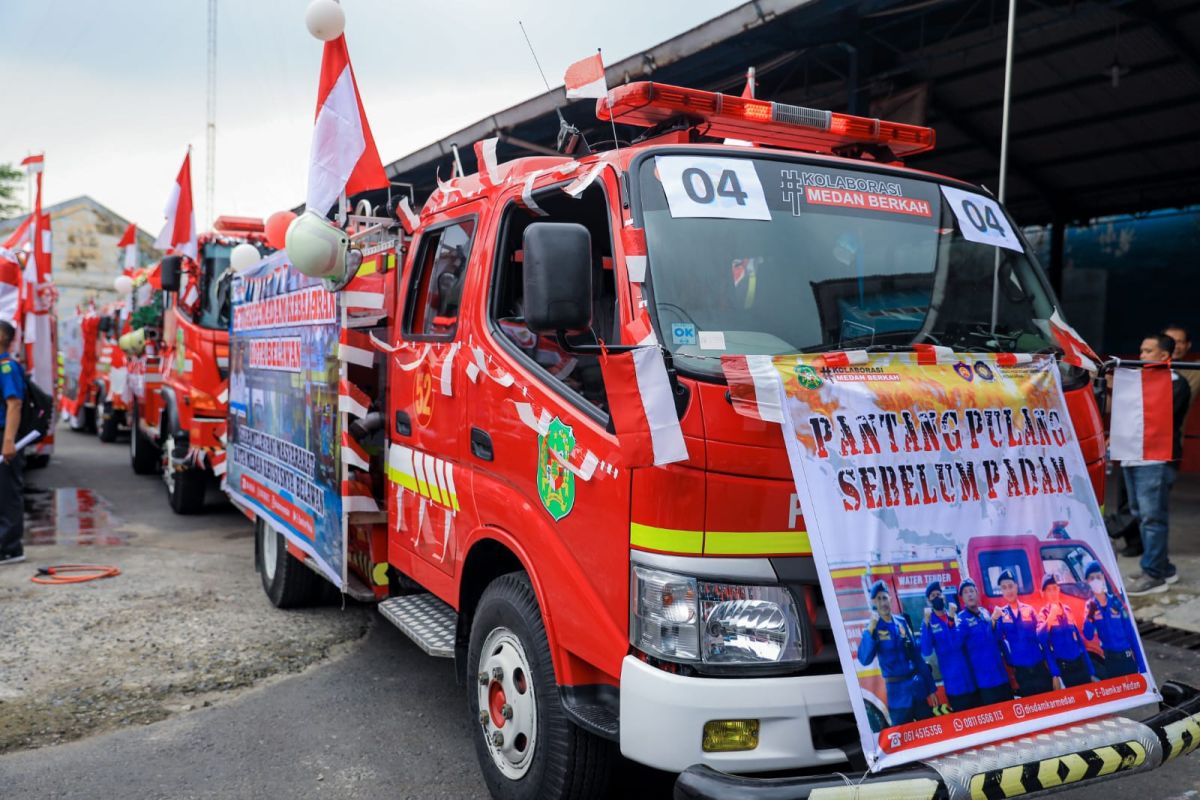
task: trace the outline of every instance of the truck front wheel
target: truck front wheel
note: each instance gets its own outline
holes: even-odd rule
[[[113,410],[111,402],[105,402],[98,406],[97,436],[101,442],[109,443],[116,440],[120,422],[117,411]]]
[[[562,709],[547,637],[537,600],[527,575],[519,572],[500,576],[484,590],[472,622],[468,651],[468,705],[476,749],[485,780],[493,797],[509,800],[559,800],[605,797],[614,751],[613,744],[576,727]]]
[[[131,412],[130,455],[132,468],[135,474],[144,475],[152,474],[158,471],[160,467],[159,460],[160,456],[158,448],[154,444],[140,429],[140,409],[135,400]]]
[[[170,423],[165,414],[159,429],[166,432],[162,448],[162,474],[168,497],[169,504],[175,513],[183,515],[197,514],[203,510],[207,485],[207,473],[204,467],[187,463],[187,452],[177,453],[177,442],[176,435],[169,427]],[[186,462],[180,465],[177,460]],[[183,448],[186,452],[186,444]]]
[[[281,609],[300,607],[313,604],[321,595],[322,578],[289,553],[284,536],[258,518],[255,524],[257,561],[263,588],[272,604]]]

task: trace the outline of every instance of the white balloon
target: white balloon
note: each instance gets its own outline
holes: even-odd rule
[[[257,249],[254,245],[247,243],[242,243],[233,248],[230,257],[230,268],[236,273],[242,273],[260,261],[262,257]]]
[[[115,277],[113,283],[114,290],[119,294],[123,296],[129,295],[134,289],[133,281],[129,276],[121,274]]]
[[[345,18],[344,12],[337,0],[312,0],[305,11],[305,23],[311,35],[322,41],[330,41],[339,37],[344,32]]]

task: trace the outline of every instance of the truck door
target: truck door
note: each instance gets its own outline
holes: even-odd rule
[[[417,580],[435,589],[455,572],[456,539],[466,531],[471,508],[466,499],[468,482],[460,464],[463,445],[466,395],[460,370],[453,363],[466,350],[459,312],[479,219],[473,206],[443,215],[422,231],[414,244],[414,255],[399,295],[397,350],[390,355],[388,416],[390,445],[388,455],[389,559]]]

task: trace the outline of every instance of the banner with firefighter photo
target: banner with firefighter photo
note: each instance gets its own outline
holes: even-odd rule
[[[864,747],[874,770],[1115,711],[1158,699],[1052,356],[1021,359],[1008,354],[868,354],[861,363],[831,366],[823,355],[775,357],[771,362],[782,383],[782,420],[790,461]]]
[[[279,251],[246,273],[233,277],[229,395],[230,414],[227,489],[240,502],[271,522],[287,539],[312,557],[325,575],[340,587],[346,582],[340,487],[340,453],[337,447],[339,313],[336,298],[318,282],[291,268],[284,251]]]

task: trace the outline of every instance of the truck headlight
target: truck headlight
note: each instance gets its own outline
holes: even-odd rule
[[[631,577],[631,607],[630,640],[633,645],[644,652],[672,661],[727,666],[738,665],[803,663],[803,655],[800,617],[791,594],[784,587],[732,584],[704,580],[634,565]]]

